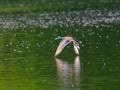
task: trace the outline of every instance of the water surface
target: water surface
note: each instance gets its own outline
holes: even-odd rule
[[[41,12],[29,12],[19,13],[21,12],[15,13],[1,13],[0,16],[0,75],[0,90],[49,90],[47,89],[56,90],[119,90],[120,76],[119,77],[120,71],[120,65],[119,67],[120,59],[120,13],[119,8],[112,8],[114,9],[106,8],[102,8],[94,9],[88,8],[84,10],[61,11]],[[66,36],[72,36],[83,42],[80,46],[80,55],[78,56],[75,55],[72,45],[68,45],[59,56],[55,58],[54,54],[58,45],[60,41],[59,40],[55,41],[54,38],[59,35]]]

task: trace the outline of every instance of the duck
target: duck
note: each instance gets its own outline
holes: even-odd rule
[[[83,43],[82,42],[78,40],[77,40],[74,38],[70,36],[64,36],[66,37],[58,36],[54,39],[57,40],[61,40],[58,46],[54,55],[55,56],[57,56],[61,53],[65,46],[71,43],[73,44],[73,47],[76,55],[79,55],[79,48],[80,50],[79,44]]]

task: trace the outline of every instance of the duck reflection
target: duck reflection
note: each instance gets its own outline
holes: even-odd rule
[[[55,57],[57,68],[57,72],[60,84],[61,85],[65,87],[79,87],[80,85],[80,59],[78,55],[77,58],[76,56],[73,64],[71,64],[69,63],[60,59],[56,58]]]

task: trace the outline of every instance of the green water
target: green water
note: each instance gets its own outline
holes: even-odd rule
[[[119,90],[120,86],[120,51],[120,11],[119,1],[113,1],[109,2],[102,0],[95,1],[91,0],[87,1],[80,1],[76,0],[72,2],[71,0],[65,1],[61,1],[59,0],[55,2],[54,0],[38,0],[29,2],[28,0],[22,1],[18,0],[18,2],[14,1],[4,0],[6,1],[0,1],[0,7],[1,5],[0,14],[0,74],[0,90],[61,90]],[[68,45],[59,56],[55,58],[54,55],[56,49],[59,44],[60,40],[55,40],[53,39],[59,35],[66,36],[72,36],[83,42],[80,46],[80,55],[78,56],[75,55],[72,45]],[[56,4],[58,6],[55,8]]]

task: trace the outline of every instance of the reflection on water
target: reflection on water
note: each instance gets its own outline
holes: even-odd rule
[[[59,81],[62,88],[78,87],[80,87],[80,68],[81,70],[80,65],[80,59],[78,55],[77,58],[76,56],[73,64],[71,64],[61,59],[55,58],[57,67],[57,72]]]

